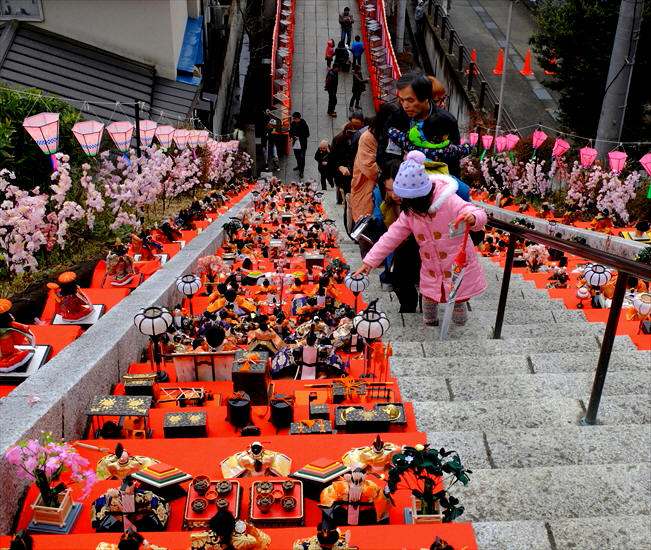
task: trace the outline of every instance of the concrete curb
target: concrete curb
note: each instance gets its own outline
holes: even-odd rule
[[[159,270],[104,316],[92,327],[0,402],[0,486],[4,487],[3,493],[5,505],[0,510],[0,533],[9,533],[18,502],[27,486],[18,479],[4,457],[5,451],[20,440],[38,437],[41,431],[50,431],[57,437],[73,440],[83,437],[86,426],[86,409],[92,396],[110,392],[111,386],[120,380],[121,375],[127,372],[129,364],[138,360],[147,340],[133,325],[133,316],[143,307],[155,304],[169,307],[181,301],[175,283],[177,277],[194,269],[199,257],[215,253],[223,242],[224,232],[222,227],[231,217],[240,214],[251,202],[253,196],[249,193],[237,204],[205,229]],[[41,400],[31,405],[26,401],[31,394]]]

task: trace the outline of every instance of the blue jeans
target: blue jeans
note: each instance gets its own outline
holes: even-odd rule
[[[302,175],[304,171],[305,165],[305,149],[300,148],[302,149],[293,149],[294,153],[297,163],[297,165],[299,169],[299,175]]]
[[[352,28],[346,29],[341,28],[341,32],[340,39],[341,41],[345,41],[346,44],[349,45],[351,44],[352,32]]]

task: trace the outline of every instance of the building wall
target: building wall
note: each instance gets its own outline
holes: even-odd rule
[[[156,71],[159,75],[172,79],[176,79],[176,67],[183,39],[188,13],[198,14],[198,0],[119,0],[95,0],[82,2],[78,0],[42,0],[44,21],[35,25],[45,29],[137,61],[155,66]]]

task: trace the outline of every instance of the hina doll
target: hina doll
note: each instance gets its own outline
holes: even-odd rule
[[[595,231],[604,233],[608,234],[612,234],[612,230],[614,226],[613,222],[608,210],[604,209],[603,211],[598,213],[596,217],[590,222],[590,228]]]
[[[118,443],[113,454],[106,455],[98,461],[96,469],[97,480],[116,479],[124,479],[128,476],[144,468],[158,463],[158,461],[149,457],[133,455],[132,457],[124,448],[121,443]]]
[[[271,476],[286,477],[289,475],[291,467],[291,459],[282,453],[265,449],[261,443],[256,441],[251,444],[249,448],[228,457],[221,462],[222,473],[225,479],[231,478],[246,477]]]
[[[113,279],[109,282],[113,286],[123,286],[128,284],[133,280],[135,273],[133,262],[133,258],[127,254],[127,249],[118,238],[115,245],[106,258],[106,274]]]
[[[243,520],[236,520],[232,513],[226,509],[221,509],[210,519],[208,524],[209,530],[190,534],[191,550],[221,550],[226,549],[249,550],[264,550],[268,548],[271,542],[269,535]]]
[[[347,514],[338,521],[339,524],[358,525],[366,519],[359,517],[363,504],[365,509],[369,506],[375,509],[372,518],[368,518],[370,523],[380,522],[388,518],[391,502],[384,494],[381,488],[374,482],[368,479],[365,470],[361,468],[356,468],[351,472],[347,473],[322,491],[320,497],[320,505],[327,508],[338,504],[347,509]]]
[[[324,516],[324,518],[317,528],[317,534],[311,537],[296,540],[293,544],[292,550],[350,550],[351,548],[348,544],[350,532],[342,534],[333,520]]]
[[[277,353],[279,349],[284,345],[283,341],[277,333],[273,329],[268,326],[266,317],[262,317],[258,322],[258,326],[256,329],[249,332],[247,337],[248,343],[248,351],[254,351],[261,348],[273,354]]]
[[[127,475],[118,489],[112,488],[93,502],[91,506],[91,525],[98,532],[121,532],[129,528],[141,531],[165,531],[169,518],[171,505],[151,491],[136,489],[134,480]]]
[[[7,299],[0,299],[0,372],[6,373],[14,370],[26,364],[31,360],[34,353],[33,347],[34,345],[34,336],[28,326],[16,322],[10,312],[13,303]],[[24,346],[28,348],[21,349],[16,346]]]
[[[58,285],[49,283],[48,287],[54,291],[55,301],[55,312],[61,316],[64,320],[71,321],[81,321],[92,314],[94,310],[91,301],[81,289],[76,281],[76,274],[73,272],[64,272],[58,276]]]
[[[363,468],[376,474],[382,474],[388,472],[392,464],[392,457],[400,452],[401,447],[393,443],[387,442],[383,442],[379,435],[378,435],[372,445],[362,447],[354,448],[344,454],[342,458],[343,464],[352,469],[359,468]]]

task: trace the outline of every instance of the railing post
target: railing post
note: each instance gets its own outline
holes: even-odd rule
[[[494,105],[494,118],[497,119],[499,108],[500,105],[499,102],[496,102]]]
[[[483,80],[482,80],[480,84],[480,88],[479,103],[478,108],[482,110],[484,104],[487,86],[487,81]]]
[[[470,91],[472,88],[473,80],[473,76],[475,72],[476,63],[471,61],[469,64],[468,81],[467,89]]]
[[[517,239],[512,233],[509,238],[501,288],[494,328],[493,339],[501,339],[501,334],[506,304],[509,288],[515,249]]]
[[[445,14],[441,19],[441,39],[445,39],[445,34],[448,17]]]
[[[428,15],[431,15],[432,11],[433,0],[428,0]]]
[[[582,420],[582,424],[587,425],[593,425],[597,423],[597,413],[606,376],[620,314],[627,286],[628,274],[621,271],[618,274],[609,314],[603,337],[596,371],[590,398],[586,414]]]
[[[456,32],[453,28],[450,31],[449,39],[448,54],[452,54],[453,50],[454,40]]]
[[[433,22],[435,28],[436,27],[438,26],[438,20],[440,8],[440,7],[438,4],[435,6]]]
[[[458,70],[460,73],[463,69],[464,55],[465,51],[465,47],[462,43],[459,47],[458,64]]]

